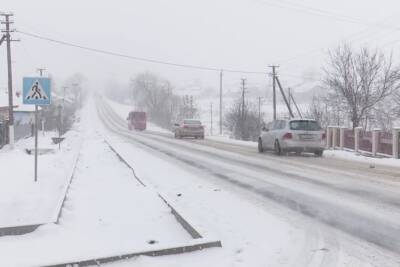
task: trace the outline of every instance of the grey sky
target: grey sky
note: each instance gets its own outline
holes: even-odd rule
[[[285,84],[295,84],[303,80],[299,77],[306,73],[318,73],[326,55],[320,51],[325,51],[346,40],[354,40],[353,45],[367,44],[373,47],[380,46],[400,38],[400,31],[390,28],[400,24],[400,2],[395,0],[368,1],[362,0],[332,0],[328,1],[306,0],[300,1],[284,0],[173,0],[113,1],[75,0],[65,1],[43,0],[33,1],[11,0],[2,0],[0,10],[14,12],[15,27],[20,30],[70,42],[131,55],[186,64],[255,71],[265,71],[269,64],[281,64],[280,75]],[[19,87],[23,76],[32,75],[37,67],[46,67],[57,79],[58,83],[74,72],[81,72],[88,76],[94,86],[111,79],[117,79],[125,83],[134,75],[145,70],[154,71],[169,79],[178,87],[193,83],[218,88],[218,73],[162,66],[102,55],[45,42],[15,33],[13,37],[23,39],[20,43],[13,43],[15,85]],[[251,85],[267,86],[267,77],[260,75],[225,74],[224,78],[227,86],[238,87],[240,77],[246,77]],[[0,46],[0,88],[6,86],[5,63],[5,46]],[[396,50],[399,43],[394,42],[384,47],[387,51]],[[322,9],[328,11],[321,14],[316,9]],[[341,14],[350,18],[334,15]],[[348,22],[353,17],[354,23]],[[376,21],[383,25],[376,26]]]

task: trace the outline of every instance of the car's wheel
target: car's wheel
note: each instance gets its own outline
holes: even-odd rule
[[[274,153],[277,155],[281,155],[282,151],[281,152],[281,148],[277,139],[274,144]]]
[[[177,139],[178,137],[177,132],[174,133],[174,138]]]
[[[200,139],[204,139],[205,138],[203,134],[201,137],[200,135]]]
[[[263,153],[264,151],[264,149],[262,145],[262,140],[260,137],[258,140],[258,151],[259,153]]]
[[[314,152],[315,156],[320,157],[323,155],[323,150],[319,150]]]

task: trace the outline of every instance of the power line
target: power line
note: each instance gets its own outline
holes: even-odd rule
[[[392,25],[379,23],[379,24],[372,22],[365,21],[358,18],[333,12],[326,10],[309,6],[304,5],[285,0],[281,0],[279,2],[272,0],[260,0],[262,3],[273,6],[285,9],[290,9],[303,12],[328,18],[334,19],[334,20],[347,22],[355,24],[359,24],[381,28],[389,28],[393,29],[400,30],[400,27]]]
[[[118,57],[131,59],[133,60],[151,63],[158,64],[167,65],[177,67],[195,69],[210,71],[220,72],[221,68],[212,67],[196,65],[176,63],[159,60],[140,57],[119,53],[91,47],[64,41],[42,36],[37,34],[25,32],[23,31],[17,30],[18,33],[31,37],[42,40],[54,43],[81,49],[84,50]],[[255,71],[251,71],[230,69],[222,68],[226,72],[234,73],[251,74],[256,74],[265,75],[267,72]]]

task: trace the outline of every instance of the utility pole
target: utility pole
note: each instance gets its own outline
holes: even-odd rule
[[[14,127],[13,104],[13,97],[12,78],[12,74],[11,47],[11,41],[17,41],[15,40],[11,40],[11,38],[10,33],[14,31],[10,29],[10,24],[14,24],[13,23],[10,19],[13,15],[12,13],[0,13],[0,16],[2,16],[6,19],[3,21],[1,21],[1,24],[5,24],[6,29],[1,31],[5,34],[5,38],[7,46],[7,55],[8,77],[8,90],[9,110],[8,108],[9,114],[9,143],[12,148],[14,145]],[[3,37],[2,40],[4,40]]]
[[[289,103],[287,99],[284,91],[278,78],[279,77],[275,77],[275,79],[279,87],[281,94],[286,105],[288,109],[290,118],[293,118],[294,116],[292,111],[289,105]]]
[[[210,134],[212,137],[213,133],[213,105],[211,101],[210,106]]]
[[[276,65],[271,65],[272,71],[273,87],[273,120],[276,120],[276,68],[280,67]]]
[[[242,101],[241,118],[240,122],[241,130],[241,139],[244,140],[245,138],[245,88],[246,79],[242,78]]]
[[[37,70],[42,78],[43,75],[43,72],[47,69],[43,68],[37,68]]]
[[[258,124],[260,130],[261,128],[261,97],[258,97]]]
[[[61,111],[62,110],[61,114],[60,118],[61,116],[61,120],[60,124],[61,126],[60,128],[59,137],[61,137],[61,131],[63,135],[64,133],[64,117],[65,101],[66,93],[66,89],[68,89],[67,85],[66,87],[65,85],[63,88],[63,98],[62,107]],[[61,141],[59,144],[60,145]]]
[[[291,107],[291,89],[289,86],[288,91],[288,102],[290,109]]]
[[[242,120],[244,120],[245,108],[245,87],[246,79],[242,78],[241,81],[242,79]]]
[[[220,73],[220,90],[219,94],[220,98],[219,109],[219,134],[222,135],[222,127],[223,123],[222,118],[222,103],[223,105],[222,96],[222,84],[223,70],[221,70]]]

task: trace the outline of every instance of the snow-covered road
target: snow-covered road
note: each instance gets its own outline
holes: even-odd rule
[[[273,266],[400,266],[400,198],[398,193],[400,189],[400,168],[376,165],[373,169],[369,164],[332,158],[296,157],[278,157],[268,154],[258,154],[252,147],[238,144],[229,144],[212,140],[197,141],[193,140],[175,140],[168,133],[146,132],[130,132],[126,130],[125,121],[107,105],[103,101],[99,101],[98,108],[103,121],[114,130],[114,138],[124,140],[119,147],[133,162],[136,166],[144,166],[149,159],[156,163],[152,166],[172,165],[188,172],[197,186],[203,183],[212,183],[236,196],[244,202],[274,216],[296,228],[292,233],[289,244],[284,247],[285,260],[281,262],[275,258],[258,258],[250,264],[246,260],[254,256],[248,255],[243,266],[261,266],[265,264]],[[176,192],[176,188],[191,192],[195,189],[179,179],[168,182],[149,174],[154,184],[168,192]],[[257,231],[262,229],[254,219],[243,225]],[[269,240],[255,239],[260,246]],[[219,203],[210,201],[209,205],[223,206],[223,202]],[[193,209],[197,205],[184,203],[188,209]],[[300,232],[304,231],[306,238],[299,241]],[[140,155],[134,152],[137,148],[141,150]],[[142,155],[151,154],[151,159]],[[241,206],[240,212],[246,213]],[[296,253],[304,257],[295,257]],[[247,214],[250,218],[255,214]],[[232,243],[236,240],[227,239]]]

